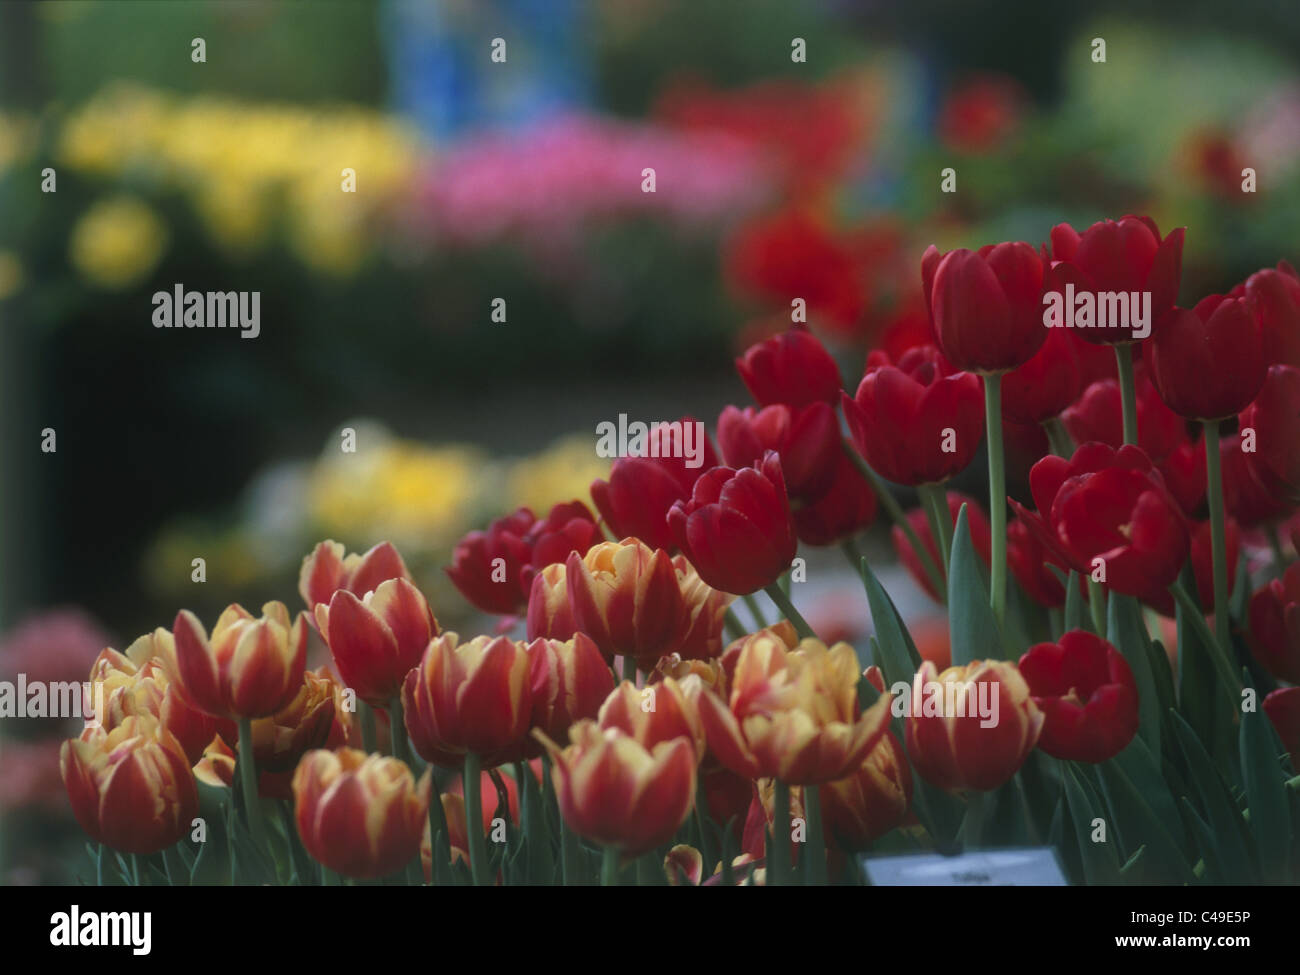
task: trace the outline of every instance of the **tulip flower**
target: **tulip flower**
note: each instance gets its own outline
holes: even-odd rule
[[[1235,415],[1251,403],[1262,387],[1267,371],[1261,320],[1252,300],[1210,295],[1190,310],[1175,308],[1156,325],[1150,340],[1143,348],[1149,375],[1162,400],[1178,415],[1188,419],[1216,421]]]
[[[1248,427],[1220,439],[1221,468],[1226,512],[1231,515],[1242,528],[1252,528],[1284,518],[1292,508],[1263,485],[1255,475],[1252,455],[1242,450],[1242,436]],[[1257,446],[1257,439],[1251,446]],[[1204,463],[1201,468],[1204,477]]]
[[[613,462],[608,482],[597,479],[590,487],[592,498],[604,521],[615,535],[621,538],[635,537],[655,549],[674,550],[675,544],[664,517],[675,502],[689,498],[695,483],[703,474],[719,464],[717,454],[709,440],[705,438],[700,466],[687,466],[687,458],[678,441],[680,430],[697,421],[685,416],[681,422],[651,429],[646,456],[620,457]]]
[[[335,717],[335,682],[326,675],[307,671],[300,690],[289,703],[274,715],[253,721],[251,727],[254,759],[260,771],[272,773],[291,771],[307,751],[324,747],[329,740]]]
[[[450,856],[450,865],[460,861],[468,866],[470,862],[470,841],[463,785],[458,781],[451,792],[445,793],[440,797]],[[487,772],[482,772],[480,783],[480,793],[483,797],[481,824],[481,834],[485,839],[493,832],[495,820],[500,816],[495,785]],[[432,842],[427,819],[419,852],[426,884],[434,882]],[[518,824],[517,787],[511,776],[503,776],[509,807],[505,812],[511,822]]]
[[[1253,300],[1260,318],[1265,358],[1268,365],[1287,365],[1300,368],[1300,277],[1289,263],[1281,260],[1275,268],[1265,268],[1253,274],[1229,293],[1232,298],[1248,297]]]
[[[579,501],[555,505],[544,520],[538,520],[529,508],[521,508],[511,515],[492,522],[487,530],[470,532],[455,548],[452,565],[445,570],[454,584],[471,603],[485,612],[499,614],[516,614],[524,612],[535,575],[548,566],[564,562],[572,551],[581,555],[602,538],[599,527],[587,507]]]
[[[909,812],[913,790],[911,770],[902,745],[892,732],[887,731],[858,769],[847,776],[819,786],[825,833],[850,850],[864,850],[872,842],[905,822]]]
[[[1040,605],[1050,608],[1061,608],[1065,602],[1065,590],[1061,582],[1047,567],[1047,551],[1038,538],[1029,528],[1021,518],[1016,518],[1008,526],[1007,536],[1008,540],[1007,550],[1008,566],[1011,573],[1028,596]]]
[[[1300,504],[1300,452],[1295,448],[1300,442],[1300,368],[1284,365],[1275,365],[1270,368],[1263,387],[1255,400],[1239,415],[1239,428],[1243,435],[1249,430],[1254,431],[1254,453],[1247,453],[1247,462],[1255,478],[1275,497],[1290,505]]]
[[[1156,225],[1149,217],[1126,215],[1118,221],[1099,221],[1080,234],[1068,224],[1059,224],[1051,230],[1051,269],[1046,273],[1045,290],[1064,292],[1066,284],[1073,284],[1076,294],[1084,292],[1151,292],[1151,322],[1154,326],[1176,303],[1180,283],[1184,228],[1179,228],[1162,238]],[[1075,333],[1088,342],[1105,345],[1136,341],[1132,327],[1080,328]]]
[[[1289,753],[1293,768],[1300,768],[1300,687],[1290,687],[1272,691],[1264,698],[1263,707],[1283,744]]]
[[[935,347],[917,347],[904,354],[897,366],[878,365],[868,370],[852,399],[844,393],[842,403],[855,446],[873,470],[889,481],[909,486],[944,482],[964,470],[974,458],[984,431],[983,402],[979,377],[967,372],[947,374]]]
[[[1058,643],[1035,644],[1019,661],[1019,671],[1044,719],[1037,747],[1057,758],[1098,764],[1118,754],[1131,742],[1139,727],[1138,690],[1128,662],[1110,643],[1087,631],[1075,630],[1064,634]]]
[[[738,470],[716,467],[698,481],[689,501],[677,502],[667,516],[674,539],[705,582],[712,588],[737,595],[747,595],[772,584],[789,567],[798,549],[781,465],[776,453],[769,451],[755,466]]]
[[[790,407],[804,407],[820,401],[834,406],[842,390],[839,368],[819,340],[805,328],[794,328],[752,346],[736,362],[737,370],[750,393],[761,406],[783,404]]]
[[[683,555],[673,556],[672,562],[676,573],[684,607],[680,636],[675,653],[683,659],[710,659],[718,656],[722,650],[722,637],[727,609],[736,597],[706,585],[692,565]],[[639,664],[643,670],[653,669],[654,663],[643,657]]]
[[[592,547],[583,557],[571,553],[565,568],[568,601],[576,629],[590,637],[607,657],[618,655],[632,658],[648,668],[663,654],[674,651],[680,640],[686,610],[676,570],[667,552],[652,549],[634,537],[620,542],[604,542]]]
[[[699,886],[703,878],[703,862],[700,850],[685,844],[678,844],[669,851],[664,860],[664,870],[669,882],[670,886]]]
[[[1176,578],[1188,553],[1190,542],[1186,520],[1147,457],[1139,448],[1127,445],[1116,451],[1105,445],[1096,443],[1082,445],[1069,460],[1048,455],[1031,470],[1030,486],[1039,514],[1032,514],[1013,500],[1014,507],[1057,565],[1089,575],[1096,567],[1105,567],[1104,583],[1116,592],[1139,596],[1158,587],[1167,588]]]
[[[1199,435],[1195,440],[1188,440],[1175,447],[1163,461],[1155,463],[1170,493],[1188,517],[1195,517],[1205,501],[1207,490],[1207,464],[1205,438]],[[1225,496],[1228,489],[1225,470]]]
[[[328,603],[337,591],[346,590],[359,597],[375,589],[384,581],[400,578],[410,580],[410,575],[399,553],[389,542],[378,543],[364,554],[345,554],[344,546],[329,539],[318,544],[314,550],[304,558],[299,577],[299,591],[309,611],[313,612],[318,604]]]
[[[827,546],[851,537],[868,528],[876,518],[877,498],[872,486],[842,450],[836,462],[835,477],[829,489],[816,499],[792,510],[793,523],[799,541],[812,546]]]
[[[593,721],[580,721],[569,730],[570,743],[565,749],[538,733],[554,762],[552,774],[561,816],[575,833],[606,848],[604,879],[611,883],[616,875],[619,857],[631,859],[669,841],[693,808],[696,784],[696,756],[690,738],[678,737],[648,749],[631,736],[615,728],[600,729]]]
[[[957,369],[986,374],[1005,372],[1026,364],[1044,344],[1048,334],[1043,325],[1043,262],[1038,252],[1028,243],[1009,242],[985,246],[974,252],[962,248],[942,255],[933,244],[924,254],[921,266],[924,292],[939,348]]]
[[[249,719],[270,716],[288,704],[300,689],[305,668],[307,629],[302,613],[291,623],[287,608],[277,601],[265,604],[262,618],[255,618],[236,603],[223,611],[210,637],[193,613],[183,609],[177,616],[173,627],[179,680],[186,698],[198,709],[218,717]]]
[[[806,500],[816,499],[832,486],[842,454],[838,420],[832,406],[823,401],[800,408],[792,408],[782,404],[775,404],[761,409],[725,407],[718,420],[717,437],[724,462],[732,468],[744,468],[759,462],[769,449],[777,452],[791,499]]]
[[[1099,442],[1117,449],[1124,444],[1121,391],[1117,380],[1109,379],[1096,382],[1086,388],[1079,400],[1063,411],[1061,421],[1076,444]],[[1186,422],[1165,404],[1152,383],[1143,374],[1136,379],[1136,413],[1139,430],[1138,444],[1154,462],[1160,463],[1187,440]]]
[[[476,766],[481,760],[487,767],[524,758],[528,747],[527,736],[533,711],[530,655],[526,644],[499,637],[480,636],[462,645],[456,633],[446,632],[430,642],[418,666],[407,675],[402,693],[406,729],[418,754],[431,763],[446,767],[460,767],[472,755]]]
[[[547,638],[566,640],[573,637],[576,627],[568,600],[566,567],[564,563],[558,563],[546,567],[534,576],[526,616],[526,631],[528,639]]]
[[[295,821],[305,850],[324,866],[346,876],[365,879],[381,877],[396,872],[418,855],[427,816],[431,778],[428,770],[417,784],[408,766],[394,758],[367,754],[345,747],[333,752],[322,750],[309,751],[298,764],[292,782]]]
[[[1213,585],[1212,524],[1207,520],[1191,523],[1190,529],[1189,561],[1191,565],[1199,604],[1208,613],[1213,613],[1216,601]],[[1228,585],[1225,595],[1230,600],[1235,585],[1240,546],[1240,532],[1235,522],[1229,518],[1225,524],[1225,553]],[[1175,616],[1175,601],[1168,589],[1155,588],[1142,594],[1138,598],[1168,618]]]
[[[907,752],[917,772],[932,784],[949,791],[991,791],[1009,780],[1018,770],[1038,740],[1045,718],[1031,697],[1028,686],[1014,665],[1001,661],[976,661],[939,672],[933,663],[925,660],[915,676],[905,736]]]
[[[1084,387],[1076,341],[1067,329],[1043,328],[1047,334],[1044,343],[1030,359],[1002,377],[1002,411],[1004,419],[1019,423],[1038,424],[1056,417],[1077,400]]]
[[[191,764],[198,761],[214,735],[223,734],[234,740],[236,727],[233,722],[206,714],[190,704],[182,692],[176,678],[177,670],[174,641],[169,631],[159,628],[152,633],[141,636],[122,653],[107,647],[92,665],[89,682],[103,686],[104,714],[97,716],[109,731],[131,715],[149,714],[160,720],[163,726],[177,738]]]
[[[706,743],[704,731],[694,698],[700,690],[692,686],[701,680],[698,676],[688,676],[682,685],[671,676],[640,689],[628,681],[621,682],[609,695],[600,708],[596,724],[603,730],[616,729],[633,738],[648,751],[660,743],[682,737],[689,738],[693,744],[696,757],[703,759]]]
[[[342,680],[364,700],[377,707],[387,707],[398,694],[407,673],[418,664],[430,640],[439,634],[438,624],[423,594],[407,580],[399,578],[386,581],[360,599],[348,590],[338,590],[327,604],[317,604],[315,613],[317,626],[330,649]]]
[[[889,699],[883,696],[869,710],[860,710],[857,695],[858,665],[855,651],[842,642],[829,649],[818,640],[805,639],[792,651],[777,637],[765,634],[747,643],[739,655],[726,700],[710,689],[700,687],[697,699],[710,750],[726,766],[749,778],[771,777],[792,785],[817,784],[846,776],[858,767],[883,734],[889,719]]]
[[[1288,567],[1281,578],[1272,580],[1255,592],[1250,601],[1248,613],[1253,656],[1273,677],[1293,683],[1300,683],[1300,562],[1295,562]]]
[[[537,639],[528,644],[532,706],[531,726],[540,729],[552,738],[562,738],[574,722],[595,717],[608,697],[615,689],[614,677],[597,645],[583,633],[577,633],[568,641]]]
[[[172,846],[186,834],[198,812],[197,790],[189,762],[178,740],[151,714],[128,715],[112,730],[101,727],[86,729],[79,738],[65,741],[60,751],[60,771],[77,822],[93,840],[124,853],[151,854]]]

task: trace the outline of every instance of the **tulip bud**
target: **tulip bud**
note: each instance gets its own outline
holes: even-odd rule
[[[345,556],[344,546],[330,539],[318,544],[314,550],[304,558],[299,577],[299,591],[309,611],[313,611],[318,604],[328,603],[337,591],[346,590],[359,597],[377,588],[382,582],[393,579],[411,579],[406,566],[395,548],[388,541],[377,544],[363,555],[354,553]]]
[[[284,772],[292,770],[305,752],[326,746],[335,718],[334,683],[329,677],[306,671],[302,687],[286,706],[272,716],[252,721],[251,727],[255,765],[260,772]]]
[[[531,727],[540,729],[553,739],[566,736],[569,727],[578,720],[594,718],[600,711],[602,704],[614,689],[614,676],[596,644],[582,633],[577,633],[567,641],[539,639],[528,643],[532,705]]]
[[[439,634],[438,624],[424,596],[406,579],[387,580],[360,599],[348,590],[338,590],[327,604],[318,604],[315,611],[317,626],[329,647],[343,681],[364,700],[377,707],[386,707],[399,692],[406,674],[417,665],[431,639]]]
[[[1295,449],[1300,440],[1300,368],[1283,365],[1271,367],[1264,384],[1255,400],[1239,415],[1240,430],[1252,429],[1255,435],[1255,452],[1246,454],[1248,466],[1259,483],[1277,499],[1289,505],[1300,503],[1300,452]]]
[[[1058,643],[1042,643],[1032,647],[1019,661],[1019,671],[1044,719],[1037,745],[1046,753],[1060,759],[1100,763],[1118,754],[1132,741],[1139,728],[1138,689],[1128,663],[1110,643],[1084,630],[1075,630],[1064,634]]]
[[[1300,683],[1300,562],[1294,562],[1287,568],[1281,579],[1273,579],[1254,593],[1249,605],[1249,620],[1253,655],[1260,665],[1276,678],[1293,683]]]
[[[735,362],[738,372],[754,399],[762,406],[781,404],[792,407],[803,407],[818,402],[834,405],[842,389],[838,367],[819,340],[808,329],[794,328],[752,346]]]
[[[1199,420],[1220,420],[1238,413],[1252,402],[1262,387],[1267,368],[1261,322],[1252,300],[1212,295],[1199,302],[1192,311],[1176,308],[1158,322],[1150,340],[1143,349],[1150,376],[1163,401],[1179,416]]]
[[[877,505],[876,495],[870,484],[845,453],[841,450],[836,462],[834,480],[826,492],[810,502],[791,511],[798,540],[810,546],[827,546],[855,535],[869,527],[875,518]]]
[[[292,781],[296,824],[305,849],[314,859],[338,873],[355,878],[376,878],[395,872],[418,855],[422,832],[426,823],[430,789],[430,771],[426,771],[417,784],[407,766],[396,759],[345,748],[332,752],[321,750],[309,751],[299,763]]]
[[[197,791],[190,765],[177,739],[149,714],[129,715],[110,731],[102,727],[86,729],[80,738],[65,741],[60,752],[60,772],[78,823],[93,839],[123,853],[152,854],[173,845],[185,834],[198,811]]]
[[[1264,698],[1263,707],[1289,754],[1293,768],[1300,768],[1300,687],[1289,687],[1272,691]]]
[[[620,683],[600,706],[598,724],[602,730],[615,728],[637,740],[648,751],[659,743],[681,737],[691,739],[697,757],[703,759],[706,741],[703,728],[695,703],[681,684],[671,676],[640,689],[627,681]],[[700,682],[698,675],[685,678],[686,682]]]
[[[538,733],[553,759],[553,779],[562,818],[575,833],[598,844],[620,850],[625,857],[635,857],[669,841],[693,809],[696,784],[696,757],[690,740],[682,736],[647,749],[634,738],[615,728],[601,730],[593,721],[582,721],[570,728],[570,744],[564,749]]]
[[[533,579],[527,611],[526,628],[528,639],[548,638],[566,640],[574,636],[576,628],[568,600],[566,568],[564,563],[557,563],[542,569]]]
[[[1000,661],[976,661],[939,672],[933,663],[925,660],[915,676],[906,728],[906,750],[917,772],[930,783],[950,791],[991,791],[1011,779],[1038,740],[1045,718],[1030,696],[1029,687],[1014,665]]]
[[[633,537],[618,543],[606,542],[593,546],[583,557],[571,553],[566,566],[566,582],[569,605],[577,630],[588,635],[608,658],[616,655],[631,656],[651,667],[660,655],[675,650],[680,639],[685,608],[676,570],[667,552],[653,549]]]

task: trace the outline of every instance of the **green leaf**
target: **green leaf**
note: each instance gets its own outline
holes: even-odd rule
[[[1101,818],[1098,810],[1088,796],[1082,781],[1074,769],[1067,764],[1064,768],[1065,793],[1086,882],[1090,884],[1113,884],[1119,881],[1119,863],[1116,848],[1117,837],[1109,836],[1105,842],[1093,842],[1091,836],[1094,820]]]
[[[963,504],[955,527],[949,567],[949,615],[952,665],[963,665],[979,659],[1009,659],[999,628],[989,603],[989,594],[982,577],[981,564],[971,540],[966,508]]]
[[[1292,837],[1289,806],[1284,774],[1277,758],[1283,749],[1266,714],[1257,709],[1242,713],[1239,736],[1241,766],[1250,813],[1250,827],[1264,880],[1269,883],[1286,883]]]
[[[1078,573],[1071,570],[1063,582],[1066,594],[1064,613],[1064,623],[1066,632],[1085,629],[1083,600],[1080,581]]]
[[[870,609],[880,656],[875,661],[884,673],[887,688],[898,682],[909,683],[921,663],[921,659],[897,609],[864,559],[861,565],[861,574]]]
[[[1191,785],[1205,814],[1214,861],[1224,882],[1242,884],[1258,883],[1258,877],[1253,867],[1252,856],[1245,843],[1244,824],[1240,813],[1212,760],[1190,726],[1179,715],[1173,714],[1171,722],[1180,747],[1184,755]],[[1212,861],[1206,856],[1207,869]],[[1202,853],[1207,853],[1201,841]]]
[[[1124,848],[1136,853],[1139,846],[1147,847],[1148,876],[1157,883],[1187,883],[1193,880],[1191,866],[1168,833],[1171,823],[1158,818],[1137,788],[1114,759],[1099,766],[1103,789],[1111,818],[1110,825],[1118,835]]]
[[[1182,812],[1196,840],[1205,868],[1204,879],[1213,884],[1224,884],[1229,882],[1223,859],[1213,831],[1198,814],[1188,798],[1184,796],[1180,800]]]
[[[1160,732],[1161,704],[1152,669],[1148,635],[1142,620],[1137,601],[1131,596],[1111,592],[1108,601],[1107,637],[1125,658],[1133,673],[1139,696],[1139,734],[1149,747],[1152,755],[1160,755]]]

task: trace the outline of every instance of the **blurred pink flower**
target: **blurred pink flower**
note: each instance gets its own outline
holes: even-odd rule
[[[79,608],[68,607],[43,611],[30,615],[0,638],[0,680],[13,681],[21,672],[30,682],[87,681],[93,663],[99,652],[112,643],[111,638],[89,614]]]
[[[705,228],[755,207],[770,193],[774,177],[758,152],[736,138],[714,133],[683,133],[650,125],[570,115],[517,133],[487,133],[470,137],[434,163],[419,194],[421,213],[430,221],[425,231],[441,241],[475,245],[515,234],[544,240],[548,246],[592,221],[647,214],[684,227]],[[643,192],[643,169],[655,170],[655,193]]]
[[[34,807],[46,813],[58,813],[65,816],[70,812],[60,773],[59,753],[62,742],[61,737],[34,741],[6,740],[0,743],[0,817],[21,809]]]

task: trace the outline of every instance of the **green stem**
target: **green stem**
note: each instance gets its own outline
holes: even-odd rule
[[[991,549],[990,604],[999,627],[1003,626],[1005,616],[1007,581],[1007,547],[1005,470],[1002,429],[1001,388],[1001,374],[984,375],[986,430],[988,440],[989,500]]]
[[[1107,619],[1106,595],[1102,585],[1089,575],[1088,580],[1089,606],[1093,626],[1097,635],[1105,639],[1107,635],[1106,619]]]
[[[258,778],[253,755],[253,738],[251,728],[251,719],[241,717],[238,721],[238,756],[237,761],[246,816],[251,834],[255,843],[264,852],[268,851],[265,828],[261,813],[258,788]]]
[[[803,786],[804,813],[807,826],[804,860],[806,864],[804,878],[805,884],[811,886],[828,884],[827,852],[823,832],[823,825],[820,805],[819,786]]]
[[[1048,609],[1049,626],[1053,641],[1058,641],[1064,632],[1064,618],[1062,610],[1058,607],[1053,607]]]
[[[777,606],[788,621],[792,623],[800,639],[811,638],[816,638],[816,634],[795,607],[793,603],[783,590],[775,582],[766,586],[765,591]]]
[[[1073,455],[1074,449],[1073,441],[1059,416],[1050,418],[1042,423],[1043,428],[1048,440],[1050,448],[1055,455],[1068,459]]]
[[[738,639],[744,636],[747,632],[739,618],[729,606],[725,612],[725,625],[732,639]]]
[[[1207,498],[1211,528],[1215,633],[1220,644],[1227,652],[1231,647],[1224,497],[1220,455],[1220,423],[1216,421],[1204,421],[1207,479]]]
[[[634,657],[626,654],[623,658],[622,676],[623,680],[631,682],[635,687],[637,680],[637,665]]]
[[[1176,582],[1170,586],[1169,590],[1183,611],[1189,624],[1196,629],[1202,641],[1210,651],[1212,662],[1218,671],[1221,685],[1229,700],[1237,707],[1236,695],[1242,686],[1238,672],[1230,661],[1229,648],[1220,645],[1217,637],[1210,631],[1198,606],[1181,582]]]
[[[741,597],[754,619],[758,629],[766,628],[768,624],[763,613],[758,603],[753,594],[747,594]]]
[[[608,846],[603,848],[601,873],[601,886],[618,886],[618,877],[620,870],[620,852],[616,847]]]
[[[367,755],[375,754],[377,750],[377,740],[376,721],[373,709],[365,701],[357,699],[357,707],[361,728],[363,749]]]
[[[483,829],[481,793],[481,762],[478,756],[471,752],[466,754],[463,773],[463,782],[466,807],[466,820],[469,845],[471,874],[475,886],[486,886],[490,884],[487,874],[487,854]]]
[[[1113,347],[1116,357],[1122,407],[1124,443],[1134,445],[1139,444],[1139,435],[1136,402],[1136,393],[1132,352],[1129,344],[1118,344]]]
[[[790,881],[790,847],[791,835],[790,792],[789,785],[776,778],[774,782],[774,818],[770,843],[766,852],[767,870],[767,881],[769,885],[776,886],[788,885]]]
[[[393,756],[414,770],[415,766],[412,756],[404,720],[404,712],[400,692],[391,701],[388,710]]]
[[[929,484],[918,487],[918,493],[926,509],[936,547],[940,553],[943,567],[947,567],[950,561],[953,531],[953,523],[944,488],[936,484]]]
[[[842,445],[846,454],[859,472],[869,483],[893,523],[900,528],[916,552],[926,573],[937,593],[944,591],[943,574],[928,551],[921,544],[919,538],[907,518],[903,510],[883,479],[874,471],[847,441],[843,441]]]

